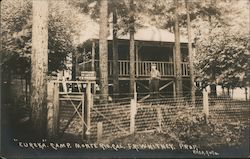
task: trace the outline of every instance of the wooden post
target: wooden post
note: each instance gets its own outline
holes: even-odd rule
[[[55,128],[54,126],[55,130],[55,134],[58,134],[59,126],[59,83],[55,83],[54,86],[54,102],[53,100],[54,106],[54,122]]]
[[[206,123],[208,123],[209,111],[208,95],[208,93],[204,88],[203,90],[203,111],[205,115],[206,121]]]
[[[176,97],[176,88],[175,81],[173,81],[173,94],[174,100]]]
[[[134,84],[134,100],[136,104],[137,102],[137,94],[136,85],[136,81]]]
[[[59,115],[59,90],[58,83],[49,82],[48,85],[48,93],[47,100],[48,106],[47,104],[48,109],[47,114],[47,121],[48,119],[47,125],[47,129],[48,137],[51,139],[55,138],[58,134]]]
[[[92,99],[93,97],[91,93],[91,84],[88,80],[87,84],[86,93],[87,103],[86,110],[87,108],[86,112],[85,116],[86,114],[86,121],[87,129],[85,134],[86,134],[87,141],[89,141],[90,135],[90,127],[91,121],[90,117],[91,117],[90,115],[91,111],[91,107],[93,107],[93,101]]]
[[[159,126],[159,132],[162,132],[162,118],[163,120],[161,108],[159,105],[156,109],[157,109],[157,118]]]
[[[72,53],[72,67],[71,78],[72,80],[76,80],[77,72],[77,53],[78,52],[74,51]]]
[[[135,120],[136,110],[137,112],[136,107],[136,101],[133,99],[131,99],[131,103],[130,118],[130,132],[131,134],[135,132]]]
[[[87,129],[87,128],[84,123],[85,121],[84,122],[85,118],[85,106],[84,101],[85,103],[84,98],[84,93],[82,96],[82,102],[81,100],[82,104],[82,139],[84,140],[86,136],[85,137],[85,133]]]
[[[92,45],[92,66],[91,67],[92,71],[95,71],[95,43],[93,40]]]
[[[66,93],[68,92],[68,90],[65,77],[63,76],[62,75],[62,80],[63,92]]]
[[[139,62],[138,64],[139,58],[138,48],[138,44],[137,42],[136,48],[135,52],[136,51],[135,55],[136,57],[136,77],[140,76],[139,75]]]
[[[98,122],[97,125],[97,142],[100,142],[102,138],[103,129],[103,125],[102,122]]]

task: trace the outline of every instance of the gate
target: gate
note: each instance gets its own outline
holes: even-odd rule
[[[90,128],[90,110],[93,104],[93,95],[92,95],[95,91],[95,81],[50,81],[48,84],[48,111],[47,115],[48,123],[47,128],[48,126],[48,134],[49,138],[60,138],[64,135],[66,130],[67,130],[74,119],[81,118],[79,123],[81,128],[82,134],[82,139],[88,139]],[[67,122],[60,122],[65,121]]]

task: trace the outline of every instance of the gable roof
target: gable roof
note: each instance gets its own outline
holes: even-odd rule
[[[136,41],[142,41],[165,42],[169,42],[174,43],[175,41],[175,39],[174,34],[165,29],[160,29],[153,26],[148,26],[150,27],[146,27],[138,29],[135,33],[135,35],[134,37]],[[89,25],[83,30],[82,31],[80,35],[80,43],[84,42],[90,39],[99,39],[99,25],[96,23],[93,22]],[[118,39],[127,40],[129,40],[129,34],[125,34],[127,35],[118,35]],[[183,43],[188,43],[188,41],[186,37],[182,36],[180,38],[180,42]],[[108,38],[106,39],[110,40],[113,40],[112,29],[110,29]]]
[[[162,42],[175,42],[175,38],[174,34],[165,29],[161,29],[154,27],[145,27],[147,28],[142,28],[137,31],[134,36],[135,40],[140,41],[145,41]],[[129,40],[129,34],[124,35],[118,36],[118,40],[119,39]],[[188,39],[182,36],[180,38],[180,42],[183,43],[188,43]],[[108,38],[108,40],[112,40],[113,39],[113,35],[109,35]]]

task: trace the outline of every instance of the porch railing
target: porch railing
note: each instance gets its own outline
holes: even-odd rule
[[[138,77],[149,77],[150,75],[151,66],[153,63],[156,64],[157,69],[160,71],[162,77],[171,77],[175,75],[174,64],[173,62],[154,61],[137,61],[139,62],[135,62],[135,76]],[[130,69],[130,61],[128,60],[120,60],[118,61],[119,71],[119,76],[122,77],[129,77]],[[182,77],[189,76],[189,71],[188,62],[182,62],[181,64],[182,72]],[[112,61],[108,61],[108,70],[109,76],[112,76],[113,74],[113,65]],[[95,62],[95,68],[98,75],[99,69],[99,62],[97,59]]]

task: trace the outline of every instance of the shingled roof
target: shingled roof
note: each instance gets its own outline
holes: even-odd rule
[[[138,30],[135,34],[135,40],[140,41],[146,41],[163,42],[175,42],[175,39],[174,34],[165,29],[161,29],[154,27],[145,27],[147,28],[142,28]],[[128,34],[126,35],[122,35],[117,38],[120,39],[129,40],[129,36]],[[180,42],[183,43],[188,43],[188,39],[182,36],[181,35]],[[113,40],[112,35],[109,35],[108,40]]]
[[[151,26],[149,27],[142,28],[137,30],[135,34],[135,40],[139,41],[143,41],[166,42],[175,42],[175,39],[174,34],[165,29],[161,29]],[[84,29],[84,30],[81,34],[80,41],[83,42],[90,39],[99,39],[99,28],[98,24],[93,24],[88,27]],[[129,40],[129,34],[125,34],[127,35],[120,35],[119,34],[118,39]],[[188,43],[188,41],[186,37],[182,36],[180,38],[180,42],[183,43]],[[108,38],[108,40],[112,40],[113,38],[112,32],[111,29]]]

